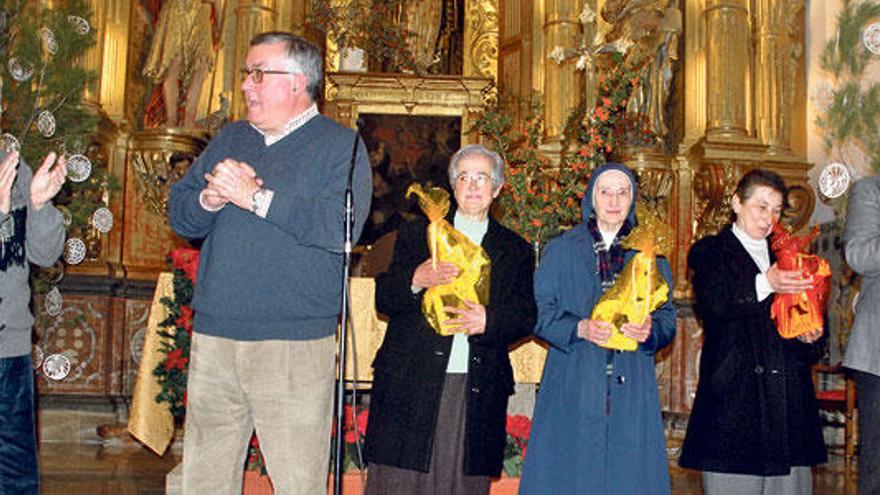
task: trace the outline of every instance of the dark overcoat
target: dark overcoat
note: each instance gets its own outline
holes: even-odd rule
[[[420,310],[424,291],[413,294],[412,281],[416,268],[429,257],[426,220],[420,219],[403,225],[398,233],[392,263],[387,272],[377,277],[376,304],[378,311],[390,317],[386,335],[373,363],[374,378],[365,448],[366,459],[371,462],[425,472],[429,470],[440,401],[453,337],[438,335],[430,326]],[[482,245],[491,261],[489,302],[486,306],[486,333],[469,337],[464,472],[468,475],[500,476],[506,437],[506,411],[509,397],[513,392],[513,375],[508,353],[509,346],[532,332],[536,316],[532,287],[534,261],[532,249],[522,238],[491,218]]]
[[[700,377],[679,464],[684,467],[715,472],[768,476],[789,474],[791,466],[810,466],[825,462],[826,456],[810,370],[811,365],[818,357],[818,346],[781,338],[770,315],[773,296],[758,302],[755,283],[759,268],[728,225],[720,234],[703,238],[692,247],[688,260],[692,275],[697,315],[702,321],[704,338],[700,361]]]

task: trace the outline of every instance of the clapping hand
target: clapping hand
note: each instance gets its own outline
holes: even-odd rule
[[[211,172],[203,175],[208,183],[204,191],[203,199],[207,206],[214,208],[218,208],[230,202],[243,209],[250,211],[252,207],[254,193],[261,188],[263,183],[261,179],[257,177],[255,170],[248,164],[230,159],[225,159],[217,164]]]
[[[51,151],[45,158],[37,171],[35,172],[30,185],[30,200],[35,209],[39,210],[55,197],[63,185],[67,174],[66,159],[63,155],[56,162],[57,154]]]
[[[0,165],[0,212],[5,214],[9,213],[11,206],[11,192],[14,181],[17,174],[17,169],[19,158],[18,152],[10,152],[5,158]]]

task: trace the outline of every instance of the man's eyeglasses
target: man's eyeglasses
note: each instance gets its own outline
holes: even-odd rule
[[[299,73],[298,72],[274,70],[244,67],[241,70],[241,80],[244,81],[250,76],[255,84],[261,84],[265,74],[285,74],[290,75]]]
[[[462,172],[456,177],[456,181],[461,184],[471,183],[479,186],[483,186],[487,184],[491,179],[490,175],[484,172]]]

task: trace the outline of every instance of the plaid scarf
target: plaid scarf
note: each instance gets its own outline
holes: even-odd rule
[[[623,268],[625,258],[624,251],[620,244],[621,239],[625,238],[630,232],[632,228],[629,221],[625,221],[612,242],[610,248],[605,245],[603,238],[597,224],[594,212],[589,218],[587,224],[588,229],[593,239],[593,247],[598,263],[602,289],[603,293],[612,287],[616,279],[618,274]]]

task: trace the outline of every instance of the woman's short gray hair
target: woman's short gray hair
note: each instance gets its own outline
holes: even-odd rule
[[[463,159],[475,157],[481,157],[487,159],[491,165],[492,169],[491,173],[493,184],[493,189],[497,190],[503,186],[504,182],[504,162],[499,154],[491,150],[480,144],[470,144],[463,147],[453,155],[450,161],[448,169],[448,173],[450,184],[454,187],[458,174],[458,163]]]
[[[273,31],[259,34],[250,41],[250,46],[279,43],[284,43],[287,62],[287,69],[292,72],[303,74],[307,80],[307,89],[313,101],[318,101],[323,81],[323,67],[324,61],[319,49],[314,44],[299,36],[284,31]]]

